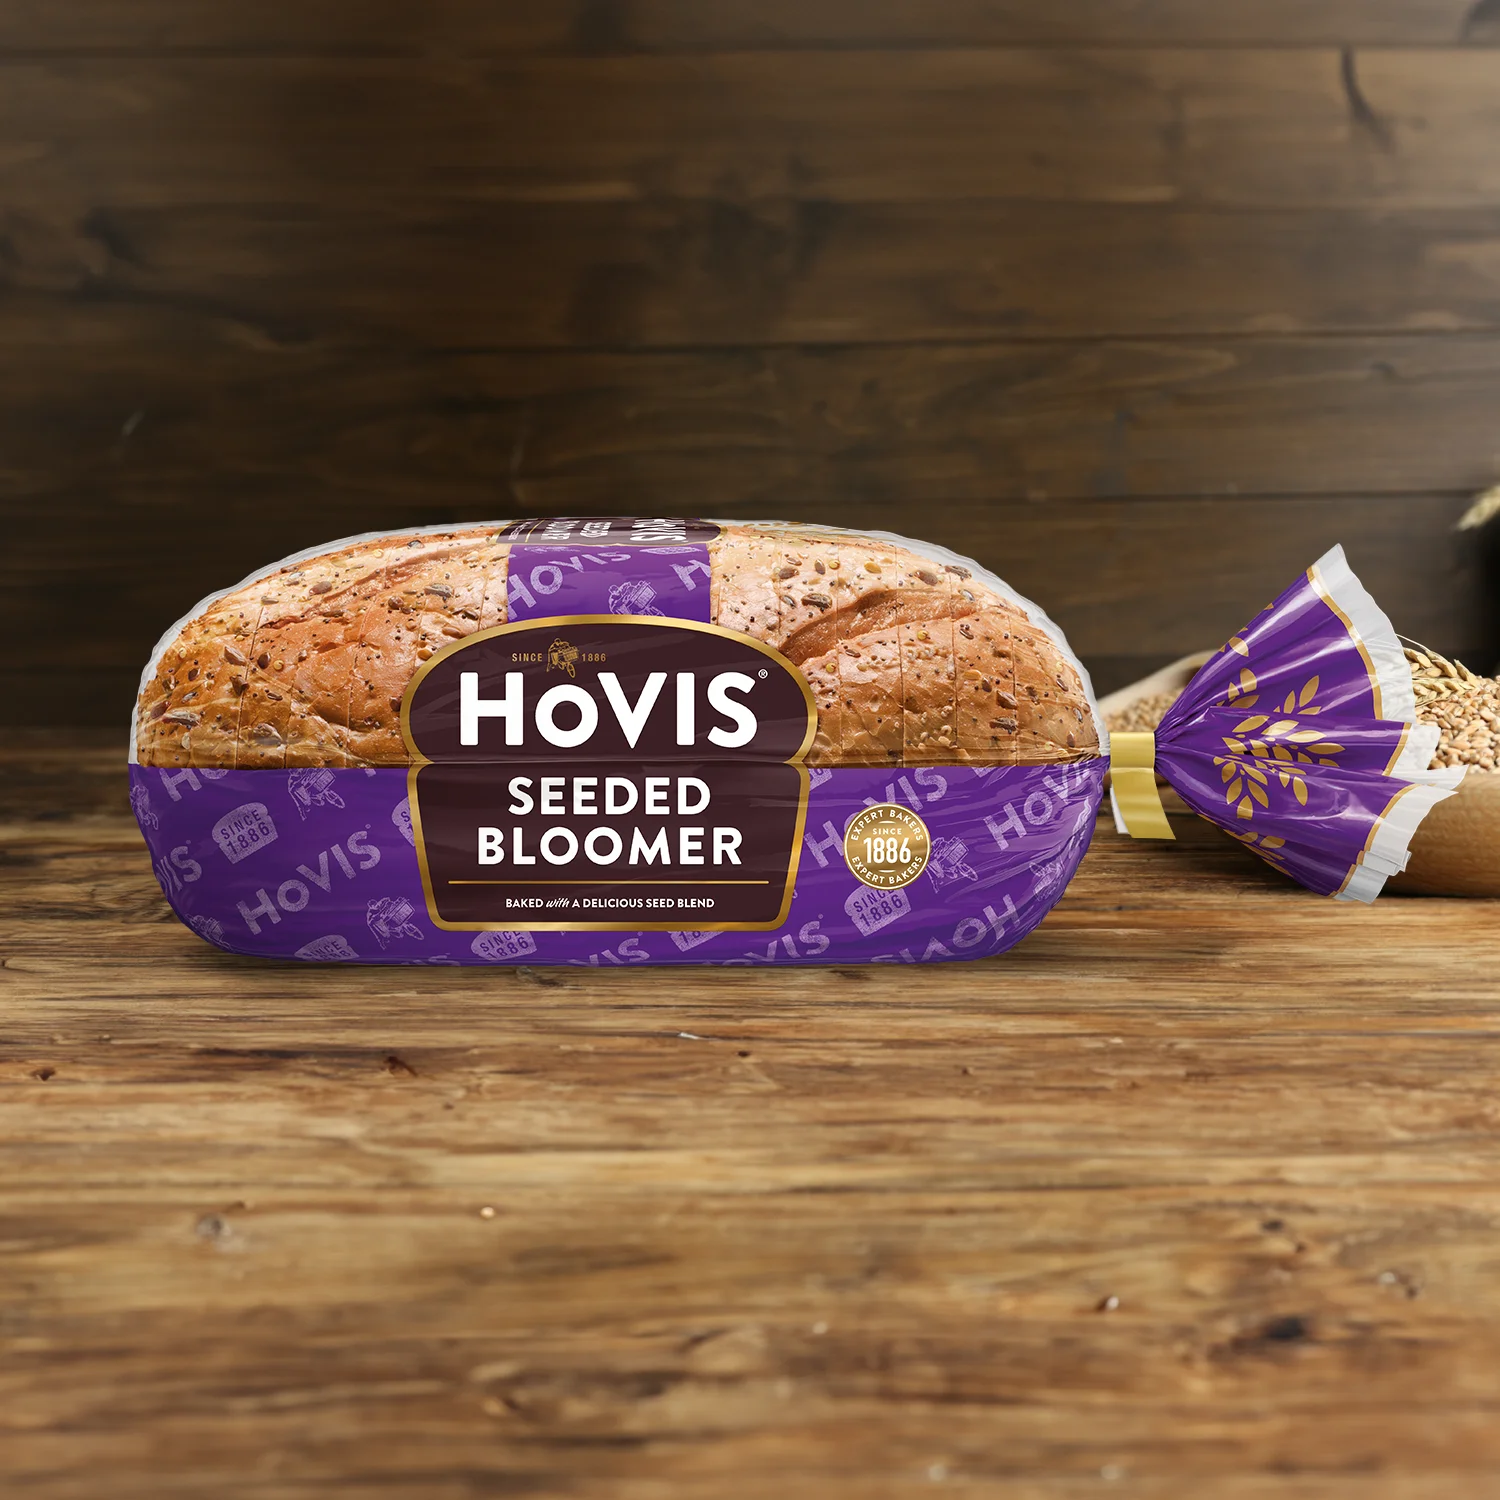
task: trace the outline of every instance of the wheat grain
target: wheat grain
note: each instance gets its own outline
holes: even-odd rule
[[[1500,760],[1500,683],[1492,679],[1475,679],[1453,693],[1418,700],[1417,713],[1419,720],[1437,725],[1440,732],[1439,746],[1432,762],[1432,768],[1473,767],[1494,772]]]
[[[1111,732],[1141,732],[1154,731],[1167,711],[1176,700],[1178,694],[1171,691],[1164,691],[1135,700],[1120,711],[1108,716],[1108,726]]]

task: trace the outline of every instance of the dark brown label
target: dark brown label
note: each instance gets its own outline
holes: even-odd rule
[[[664,546],[707,542],[719,537],[721,528],[716,524],[696,519],[625,517],[554,517],[510,522],[497,533],[502,540],[540,545],[625,545]]]
[[[803,758],[812,740],[817,716],[806,681],[786,659],[750,637],[709,625],[590,615],[525,622],[470,636],[432,658],[412,681],[403,704],[402,727],[415,762],[409,779],[413,822],[431,916],[440,926],[465,929],[666,930],[776,927],[790,904],[808,792]]]

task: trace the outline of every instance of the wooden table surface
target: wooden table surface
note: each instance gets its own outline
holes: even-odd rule
[[[1284,883],[1212,831],[1184,821],[1176,846],[1130,845],[1105,827],[1066,899],[1019,950],[992,961],[917,969],[385,971],[255,964],[209,950],[167,913],[126,805],[118,739],[9,735],[0,750],[0,1472],[26,1497],[599,1496],[1273,1496],[1500,1496],[1500,924],[1494,904],[1388,898],[1369,909],[1320,901]]]

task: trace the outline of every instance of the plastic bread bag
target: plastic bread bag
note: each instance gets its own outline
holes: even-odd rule
[[[132,738],[131,799],[166,899],[196,934],[231,953],[316,962],[543,964],[928,962],[995,955],[1023,939],[1061,896],[1091,840],[1110,769],[1117,824],[1138,837],[1172,837],[1157,791],[1158,774],[1197,812],[1311,891],[1367,902],[1403,864],[1413,830],[1459,775],[1427,771],[1438,731],[1417,723],[1409,670],[1391,626],[1334,549],[1202,667],[1155,734],[1107,735],[1083,669],[1048,616],[968,558],[896,536],[797,525],[616,518],[557,518],[357,537],[290,558],[201,603],[166,633],[143,674]]]

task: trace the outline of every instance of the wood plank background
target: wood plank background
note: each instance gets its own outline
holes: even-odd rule
[[[1500,478],[1500,13],[1494,0],[1094,0],[1061,6],[994,0],[637,0],[201,5],[192,0],[65,0],[0,9],[0,626],[12,641],[0,683],[20,722],[122,723],[137,672],[157,632],[198,597],[293,549],[375,526],[586,509],[820,518],[923,535],[973,553],[1050,608],[1106,690],[1180,652],[1217,642],[1330,542],[1340,540],[1401,629],[1488,668],[1500,654],[1495,558],[1451,528],[1471,494]]]

